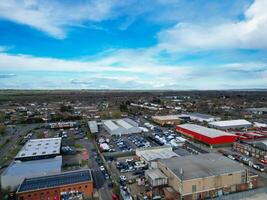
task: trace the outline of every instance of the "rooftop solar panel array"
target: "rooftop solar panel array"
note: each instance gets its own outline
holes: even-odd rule
[[[53,175],[40,177],[25,179],[21,185],[18,190],[18,192],[22,192],[35,190],[54,187],[65,185],[78,183],[92,180],[92,178],[90,170],[83,170],[81,171],[77,171],[69,172]]]

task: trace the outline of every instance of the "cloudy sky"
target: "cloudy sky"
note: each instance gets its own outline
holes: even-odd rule
[[[49,0],[0,0],[0,89],[175,89],[179,90],[196,89],[238,89],[267,88],[267,0],[139,0]]]

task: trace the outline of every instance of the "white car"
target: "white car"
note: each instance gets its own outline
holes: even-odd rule
[[[105,167],[104,166],[100,166],[100,170],[103,171],[105,171]]]
[[[120,176],[120,180],[125,181],[127,180],[126,176],[122,175]]]

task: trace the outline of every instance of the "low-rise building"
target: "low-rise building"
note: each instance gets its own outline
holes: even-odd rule
[[[136,133],[141,133],[142,131],[143,130],[139,128],[137,123],[132,120],[128,118],[124,118],[126,119],[108,120],[103,121],[103,125],[107,132],[112,135],[120,135]]]
[[[208,125],[211,127],[224,130],[231,129],[239,129],[248,128],[252,127],[252,123],[246,120],[242,119],[237,119],[239,120],[230,120],[220,121],[210,122]]]
[[[231,144],[236,141],[237,136],[233,134],[223,131],[215,129],[209,128],[202,126],[194,124],[184,124],[180,125],[177,125],[175,130],[185,136],[189,137],[199,142],[204,143],[208,145],[212,148],[215,146],[219,146]]]
[[[168,186],[172,187],[176,191],[180,194],[180,198],[185,200],[198,199],[203,199],[210,198],[233,192],[241,191],[249,189],[256,187],[257,181],[256,176],[250,177],[247,169],[242,166],[238,163],[225,157],[215,153],[207,153],[209,154],[204,154],[166,159],[158,161],[158,166],[161,171],[168,177]]]
[[[164,174],[160,171],[162,170],[156,169],[149,169],[151,170],[146,170],[145,172],[145,176],[147,179],[149,183],[152,188],[154,187],[158,187],[167,185],[168,183],[168,177]]]
[[[56,123],[50,123],[49,126],[51,129],[57,129],[68,128],[72,128],[78,125],[77,124],[76,122],[58,122]]]
[[[166,146],[162,146],[158,147],[142,148],[136,149],[136,155],[147,164],[150,169],[154,169],[157,168],[157,161],[160,159],[166,159],[174,157],[178,157],[180,155],[177,155],[174,151],[173,153],[172,147]]]
[[[96,121],[89,121],[88,124],[89,128],[91,133],[96,134],[94,133],[98,133],[99,129],[98,131],[98,126]]]
[[[73,197],[81,197],[80,199],[93,197],[93,180],[92,175],[90,170],[79,170],[77,171],[71,171],[47,176],[43,176],[34,178],[29,178],[24,180],[18,189],[16,195],[18,200],[27,200],[48,199],[54,200],[65,199],[77,199]]]
[[[61,138],[46,138],[42,139],[33,139],[28,141],[21,149],[15,157],[13,162],[9,165],[1,175],[1,185],[2,189],[6,189],[15,190],[18,186],[22,182],[24,178],[28,178],[40,176],[50,174],[61,172],[62,160],[62,156],[60,155],[61,149]]]
[[[170,125],[181,124],[179,123],[183,120],[180,118],[179,119],[179,115],[166,115],[164,116],[152,116],[152,120],[156,123],[162,126],[169,125]]]
[[[218,117],[213,116],[208,114],[196,113],[188,113],[185,115],[189,116],[191,121],[206,122],[210,122],[220,120],[220,118]]]

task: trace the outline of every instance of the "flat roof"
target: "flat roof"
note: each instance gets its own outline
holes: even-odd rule
[[[179,155],[174,152],[173,152],[171,147],[161,148],[157,148],[153,147],[151,148],[139,149],[137,153],[139,155],[137,156],[142,156],[145,160],[149,161],[153,161],[159,159],[166,159],[174,157],[178,157]]]
[[[236,135],[227,132],[215,129],[209,128],[202,126],[194,124],[184,124],[180,125],[177,125],[177,127],[179,127],[192,131],[211,138],[223,136],[234,136]]]
[[[24,192],[28,191],[37,190],[60,186],[63,185],[73,184],[88,181],[92,181],[92,176],[90,170],[80,170],[76,171],[66,172],[62,173],[53,175],[37,177],[35,178],[24,179],[17,192]]]
[[[179,117],[179,115],[165,115],[163,116],[153,116],[152,118],[160,120],[181,120]]]
[[[42,174],[52,173],[59,172],[61,171],[62,161],[62,156],[57,156],[54,158],[44,159],[38,160],[34,160],[25,162],[19,161],[13,161],[3,173],[2,175],[5,176],[25,176],[23,177],[31,176],[29,177],[35,176],[39,176]]]
[[[16,156],[15,158],[19,159],[20,158],[33,157],[37,156],[54,155],[52,154],[56,155],[60,154],[61,142],[61,138],[59,137],[57,138],[50,138],[36,139],[32,139],[27,142],[22,148]]]
[[[221,127],[239,126],[246,125],[244,126],[248,125],[252,125],[252,123],[244,119],[238,119],[236,120],[228,120],[220,121],[210,122],[209,125]]]
[[[160,160],[159,162],[163,164],[167,167],[178,177],[182,180],[187,180],[199,178],[203,178],[211,176],[217,176],[219,175],[232,173],[239,172],[245,170],[240,164],[228,158],[216,153],[206,153],[208,154],[203,154],[195,155],[180,157],[176,157],[168,159]]]
[[[149,176],[152,180],[159,179],[167,178],[168,177],[164,174],[158,169],[149,169],[151,170],[146,170],[146,172],[145,172],[147,176]]]

